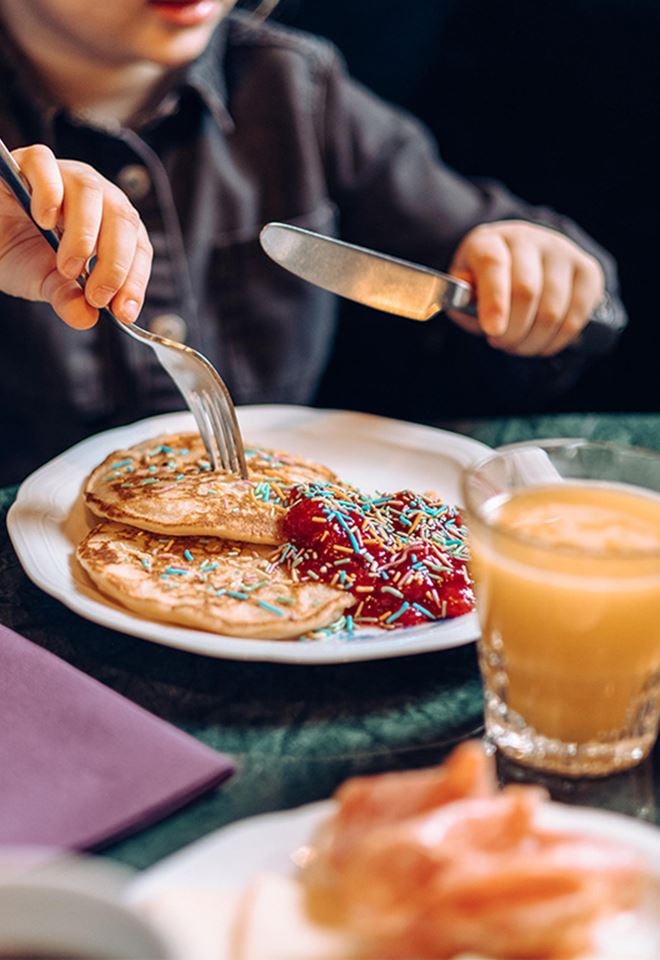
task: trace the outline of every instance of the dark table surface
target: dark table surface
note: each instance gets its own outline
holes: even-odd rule
[[[0,535],[0,621],[211,746],[235,757],[239,770],[230,783],[157,824],[105,849],[105,855],[141,870],[220,826],[257,813],[292,807],[326,797],[350,774],[403,768],[436,762],[461,738],[480,735],[482,700],[474,644],[448,651],[364,663],[306,666],[229,661],[194,655],[116,633],[80,618],[34,586],[20,568],[3,523]],[[501,419],[442,424],[446,428],[465,433],[492,446],[529,438],[571,436],[630,443],[660,450],[660,414],[620,415],[594,414]],[[608,808],[660,824],[660,747],[634,771],[597,781],[544,778],[503,762],[499,764],[500,779],[543,781],[557,800]],[[0,489],[0,511],[4,517],[15,496],[16,488]]]

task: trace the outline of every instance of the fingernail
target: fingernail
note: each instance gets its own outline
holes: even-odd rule
[[[71,279],[76,279],[83,273],[85,262],[83,258],[70,258],[66,260],[62,269],[62,273],[67,277]]]
[[[86,298],[91,305],[97,308],[101,308],[107,306],[116,291],[100,286],[90,292],[86,292]]]
[[[133,299],[125,301],[120,310],[120,317],[129,322],[133,322],[137,318],[139,310],[139,302]]]

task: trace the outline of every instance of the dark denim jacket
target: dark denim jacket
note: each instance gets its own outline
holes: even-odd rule
[[[569,234],[598,257],[606,269],[610,293],[616,294],[615,268],[607,255],[568,221],[547,210],[529,207],[500,186],[469,183],[442,164],[424,130],[411,117],[386,105],[348,78],[333,46],[303,34],[272,26],[253,28],[240,14],[223,23],[201,59],[169,80],[130,127],[103,130],[82,115],[72,116],[57,108],[4,37],[0,63],[0,135],[12,147],[46,141],[60,157],[85,160],[126,190],[145,221],[155,248],[155,263],[141,324],[182,337],[216,362],[237,402],[311,403],[331,359],[336,329],[335,298],[285,273],[266,258],[258,244],[259,228],[269,220],[287,221],[438,268],[446,268],[459,241],[474,226],[489,219],[522,218],[547,223]],[[0,297],[0,428],[4,438],[0,482],[8,482],[73,441],[102,427],[181,407],[181,400],[151,352],[103,323],[85,334],[67,329],[46,306]],[[423,326],[374,314],[346,345],[368,394],[402,415],[426,420],[461,411],[456,395],[483,397],[483,414],[489,413],[488,389],[521,410],[572,383],[595,348],[587,343],[552,360],[519,360],[489,349],[482,340],[462,333],[443,316]],[[622,320],[622,309],[615,299],[615,319]]]

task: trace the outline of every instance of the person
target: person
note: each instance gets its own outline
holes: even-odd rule
[[[320,39],[270,24],[255,25],[250,16],[233,10],[236,0],[120,0],[90,7],[87,0],[0,0],[0,136],[12,148],[39,143],[89,166],[126,193],[141,216],[153,246],[153,270],[140,320],[149,329],[184,341],[200,350],[218,366],[237,402],[311,403],[331,359],[336,326],[334,298],[277,268],[260,250],[257,237],[264,222],[281,219],[465,277],[477,286],[478,320],[457,314],[423,326],[397,321],[387,337],[373,331],[357,358],[359,375],[377,392],[402,398],[401,410],[422,420],[438,416],[452,388],[531,407],[576,380],[596,347],[584,329],[606,290],[613,342],[624,315],[612,259],[570,221],[546,209],[528,206],[498,184],[470,183],[445,166],[422,128],[410,117],[376,98],[348,77],[336,49]],[[101,428],[181,406],[180,396],[152,353],[103,322],[85,334],[51,321],[49,304],[24,304],[5,295],[0,298],[3,346],[0,362],[0,422],[5,442],[1,482],[13,479],[72,441]],[[87,307],[121,304],[130,321],[129,297],[93,274]],[[75,201],[92,223],[98,221],[100,196],[114,196],[96,182]],[[76,259],[82,263],[95,236],[91,227]],[[134,249],[144,265],[147,249],[141,232]],[[82,327],[94,317],[78,299]],[[126,218],[130,229],[137,230],[133,213]]]

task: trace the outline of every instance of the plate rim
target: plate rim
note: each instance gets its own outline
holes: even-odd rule
[[[176,879],[182,863],[186,869],[186,862],[196,863],[200,855],[216,857],[216,850],[225,841],[230,842],[244,831],[246,835],[262,826],[268,826],[273,835],[277,835],[282,824],[286,822],[290,825],[300,823],[300,829],[314,829],[333,808],[336,802],[331,798],[289,808],[264,812],[230,822],[189,843],[140,872],[126,887],[126,897],[132,903],[138,903],[143,897],[152,896],[152,888],[166,890],[169,884],[180,887],[182,882]],[[610,829],[614,827],[614,839],[620,842],[630,842],[631,846],[643,854],[654,882],[660,891],[660,831],[655,824],[623,813],[596,807],[575,805],[549,800],[542,802],[542,824],[550,828],[585,830],[585,835],[611,836]],[[227,885],[220,882],[216,889],[234,889],[236,884]],[[273,850],[265,848],[263,869],[267,869],[266,858]],[[303,846],[310,838],[306,836],[296,841]],[[206,889],[210,886],[202,882],[198,887]]]
[[[221,659],[301,665],[337,665],[441,651],[473,643],[479,635],[477,616],[474,612],[444,623],[447,641],[439,647],[430,632],[433,628],[424,626],[409,628],[401,637],[373,638],[342,644],[237,638],[141,618],[111,602],[90,586],[100,597],[89,596],[47,575],[39,560],[33,559],[30,541],[22,527],[22,511],[30,507],[31,499],[39,490],[43,479],[59,469],[63,463],[108,439],[107,446],[121,444],[131,433],[158,429],[175,420],[191,420],[190,412],[183,410],[148,417],[95,434],[76,443],[32,472],[20,485],[16,497],[7,514],[7,526],[10,539],[24,572],[33,583],[77,615],[101,626],[136,638],[189,653]],[[239,418],[278,416],[325,416],[353,419],[401,430],[412,436],[450,437],[453,446],[474,459],[485,455],[492,448],[473,438],[441,428],[357,411],[284,404],[256,404],[236,407]],[[69,517],[78,500],[79,493],[62,516],[47,518],[59,525]],[[452,628],[460,623],[459,636],[451,637]],[[169,636],[166,630],[176,630],[177,636]],[[219,639],[223,649],[213,649]]]

